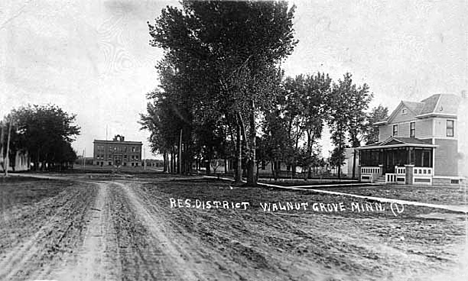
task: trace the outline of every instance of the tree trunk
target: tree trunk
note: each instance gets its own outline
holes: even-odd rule
[[[206,175],[210,175],[211,173],[211,164],[210,166],[211,159],[206,159],[205,162]]]
[[[167,151],[164,151],[163,154],[163,173],[167,173],[168,171],[168,156]]]
[[[337,169],[338,177],[338,179],[341,179],[341,160],[342,154],[340,154],[338,159],[339,161]],[[342,153],[341,148],[341,144],[340,142],[339,149],[339,153]]]
[[[275,171],[276,161],[274,160],[272,161],[271,162],[271,169],[272,175],[276,182],[277,179]]]
[[[355,173],[356,157],[356,151],[354,148],[353,154],[353,158],[352,173],[352,179],[355,179],[355,175],[356,177]]]
[[[180,131],[179,137],[178,154],[178,174],[182,174],[182,142],[182,128]]]
[[[236,152],[236,159],[235,178],[235,183],[237,184],[241,184],[242,182],[242,150],[241,133],[241,129],[239,124],[237,124],[236,144],[237,147]]]
[[[172,149],[171,148],[170,159],[171,157],[170,162],[170,172],[171,174],[174,173],[174,154]]]
[[[251,112],[252,110],[250,117],[250,157],[247,163],[247,184],[250,185],[256,185],[257,182],[256,177],[255,165],[256,159],[256,136],[255,119],[255,115],[254,102],[252,99],[251,104]]]
[[[6,157],[4,157],[5,173],[5,177],[8,177],[8,171],[10,163],[9,164],[10,158],[10,144],[11,126],[11,122],[10,120],[9,125],[7,141],[6,154],[5,152]]]

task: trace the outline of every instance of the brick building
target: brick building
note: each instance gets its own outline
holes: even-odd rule
[[[137,166],[141,165],[142,142],[132,141],[125,141],[124,136],[117,135],[111,140],[94,140],[94,145],[93,164],[103,166]]]

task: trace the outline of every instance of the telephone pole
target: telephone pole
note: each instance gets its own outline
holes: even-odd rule
[[[10,145],[11,127],[11,121],[9,122],[8,135],[7,140],[6,157],[4,162],[5,168],[5,177],[8,177],[9,161],[9,149]]]

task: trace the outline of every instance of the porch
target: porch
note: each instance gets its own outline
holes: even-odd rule
[[[429,143],[430,140],[409,139],[405,140],[397,139],[392,137],[385,142],[375,144],[362,147],[358,149],[360,153],[360,181],[384,183],[411,184],[425,184],[432,185],[432,178],[434,174],[434,150],[436,146]]]

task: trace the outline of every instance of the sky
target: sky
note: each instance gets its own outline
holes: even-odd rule
[[[154,66],[163,56],[162,50],[150,46],[147,22],[153,23],[167,5],[179,6],[177,1],[86,0],[80,1],[44,1],[2,0],[0,7],[0,118],[15,108],[29,104],[55,104],[70,113],[76,114],[76,122],[82,129],[73,146],[79,155],[92,156],[93,140],[111,138],[117,134],[125,135],[126,140],[143,141],[146,158],[156,158],[150,152],[148,141],[149,132],[140,130],[139,114],[146,111],[146,94],[158,86],[158,77]],[[374,96],[371,107],[381,104],[393,110],[401,100],[419,101],[433,94],[444,93],[460,94],[464,90],[468,90],[467,19],[467,2],[463,0],[438,1],[434,0],[344,1],[290,1],[297,7],[294,20],[295,36],[299,41],[294,53],[281,64],[287,75],[312,74],[318,71],[328,73],[335,80],[350,72],[358,86],[366,82]],[[323,151],[331,149],[325,140]]]

